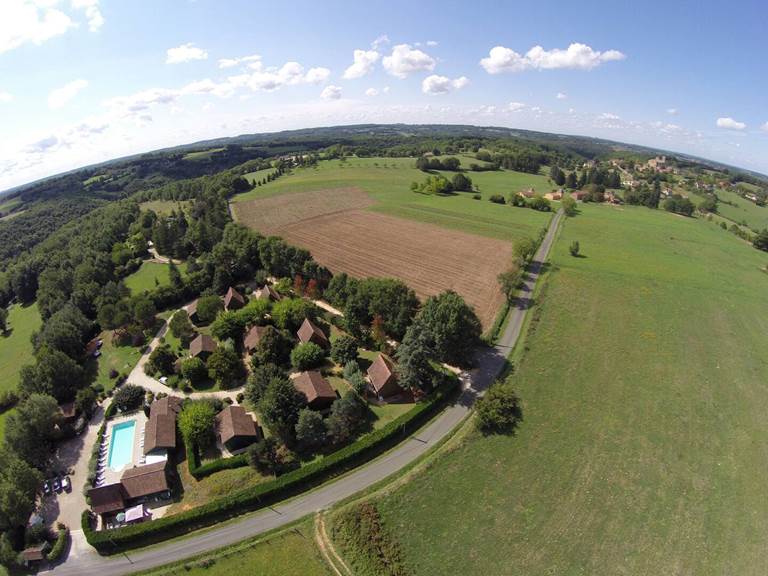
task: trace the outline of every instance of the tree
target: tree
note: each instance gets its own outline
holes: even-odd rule
[[[575,200],[572,197],[568,196],[562,199],[561,204],[564,212],[566,216],[571,217],[575,216],[577,213],[577,205]]]
[[[211,325],[211,334],[217,339],[221,341],[228,340],[239,341],[242,337],[243,331],[245,327],[245,318],[237,311],[224,311],[218,315]]]
[[[132,384],[127,384],[118,389],[113,396],[112,401],[121,412],[126,412],[139,408],[143,402],[145,397],[145,389],[140,386]]]
[[[171,286],[177,289],[180,289],[185,285],[180,271],[175,263],[172,260],[169,265],[169,277]]]
[[[181,367],[181,372],[184,378],[188,380],[192,386],[198,386],[207,380],[208,376],[208,370],[204,362],[200,358],[194,357],[183,360]]]
[[[578,240],[574,240],[571,244],[569,248],[569,253],[570,251],[571,256],[577,257],[579,255],[580,247]]]
[[[396,351],[398,383],[404,388],[411,389],[428,390],[431,386],[432,368],[429,361],[434,352],[430,338],[421,323],[414,323],[408,328],[402,342]]]
[[[178,417],[178,423],[179,429],[186,443],[194,445],[203,450],[215,444],[214,430],[215,418],[216,414],[212,403],[206,400],[195,401],[187,402],[184,406]]]
[[[278,452],[278,445],[277,440],[273,437],[267,437],[249,446],[246,453],[249,465],[258,471],[263,474],[274,474],[278,471],[280,463],[280,458]]]
[[[134,299],[133,305],[134,315],[134,321],[148,329],[150,327],[154,324],[157,311],[153,301],[146,297],[142,296]]]
[[[278,377],[271,380],[259,403],[259,410],[266,424],[273,433],[280,437],[285,441],[291,439],[298,420],[299,411],[306,406],[306,398],[304,394],[295,388],[287,377]]]
[[[20,374],[19,389],[23,395],[38,394],[44,394],[55,397],[59,402],[72,401],[77,391],[83,384],[85,376],[82,367],[64,353],[46,346],[38,350],[36,365],[23,367]]]
[[[451,183],[454,190],[459,191],[464,191],[468,192],[472,191],[473,184],[471,179],[467,176],[462,173],[456,173],[451,180]]]
[[[367,407],[363,400],[353,392],[349,391],[342,397],[334,402],[331,409],[331,414],[328,418],[327,424],[328,432],[336,444],[343,444],[350,440],[363,423],[365,419],[365,414]]]
[[[5,333],[7,330],[7,326],[8,312],[6,308],[0,306],[0,332]]]
[[[357,361],[353,360],[348,362],[344,366],[343,373],[344,379],[348,381],[355,392],[362,396],[365,392],[368,385],[364,375],[363,374]]]
[[[264,365],[254,366],[252,371],[248,378],[245,390],[245,397],[254,406],[258,405],[264,394],[269,384],[273,379],[285,377],[285,372],[275,364],[262,364]]]
[[[570,172],[566,175],[565,182],[565,187],[570,189],[574,189],[577,188],[577,181],[575,172]]]
[[[278,330],[272,326],[265,326],[258,343],[253,352],[251,358],[252,367],[256,368],[261,365],[270,364],[283,365],[289,362],[291,350],[291,339],[282,331]]]
[[[0,447],[0,531],[26,525],[29,516],[35,508],[35,497],[39,486],[42,481],[42,477],[39,472],[6,447]]]
[[[92,387],[88,386],[77,391],[75,398],[75,407],[76,411],[84,416],[86,420],[89,420],[93,414],[94,409],[96,405],[97,398],[95,390]]]
[[[188,314],[186,310],[181,309],[174,313],[169,323],[169,328],[173,336],[180,339],[184,347],[187,347],[191,341],[195,336],[195,331]]]
[[[476,403],[476,409],[477,427],[484,433],[507,433],[512,432],[522,416],[518,399],[509,383],[500,383],[491,387]]]
[[[41,330],[35,339],[35,347],[39,349],[46,346],[52,349],[58,350],[75,360],[79,360],[83,356],[85,342],[92,329],[92,324],[76,307],[67,303],[63,308],[55,312],[43,325]]]
[[[758,249],[764,251],[768,251],[768,229],[764,229],[756,235],[753,240],[753,246]]]
[[[345,365],[349,362],[357,360],[358,354],[358,341],[352,335],[343,334],[332,341],[331,350],[331,357],[333,361],[340,365]]]
[[[315,448],[324,444],[326,439],[327,431],[325,423],[321,415],[317,412],[307,408],[305,408],[300,411],[295,429],[297,441],[301,444],[308,448]]]
[[[265,316],[269,311],[271,306],[271,302],[267,300],[253,299],[247,303],[245,307],[237,311],[238,316],[240,317],[244,325],[244,326],[257,325],[263,324],[265,320]]]
[[[55,428],[58,411],[58,404],[54,398],[46,395],[33,394],[16,406],[15,410],[9,413],[6,419],[5,434],[6,443],[10,449],[30,465],[41,470],[46,467],[55,434]]]
[[[219,297],[215,295],[208,295],[199,298],[197,304],[197,315],[201,324],[206,325],[214,321],[219,312],[223,309],[223,303]]]
[[[271,313],[273,319],[276,325],[293,333],[298,330],[305,318],[312,320],[316,319],[316,308],[312,303],[302,299],[292,298],[286,298],[274,304]]]
[[[174,365],[177,359],[176,355],[171,349],[169,344],[162,344],[154,349],[150,355],[144,369],[146,374],[152,374],[159,373],[163,375],[168,375],[174,373]]]
[[[475,347],[479,341],[482,331],[482,326],[474,311],[458,293],[449,290],[438,295],[428,298],[416,318],[413,324],[420,323],[422,332],[430,336],[430,347],[438,361],[461,366],[467,366],[472,362]]]
[[[241,358],[235,351],[223,346],[218,346],[208,359],[207,363],[208,373],[211,379],[215,380],[220,387],[225,389],[230,388],[242,379],[244,375],[244,367]]]
[[[537,248],[537,242],[531,238],[527,237],[521,239],[514,244],[513,249],[513,254],[526,262],[533,258]]]
[[[551,204],[549,200],[540,195],[537,195],[528,202],[528,207],[534,210],[543,212],[547,212],[551,211]]]
[[[291,363],[297,370],[302,371],[313,369],[319,366],[324,362],[325,356],[325,351],[319,346],[313,342],[299,343],[292,351],[290,355]]]

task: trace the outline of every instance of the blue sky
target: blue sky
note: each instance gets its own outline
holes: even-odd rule
[[[127,154],[214,137],[315,126],[369,122],[462,123],[505,126],[602,137],[691,153],[768,173],[768,78],[764,54],[768,6],[760,2],[398,2],[300,2],[273,3],[232,0],[131,0],[1,0],[0,5],[0,190],[57,172]]]

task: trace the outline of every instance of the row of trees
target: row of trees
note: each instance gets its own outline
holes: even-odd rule
[[[425,156],[420,156],[416,161],[416,169],[424,171],[434,170],[455,171],[460,170],[460,160],[455,157],[440,158],[434,157],[430,158]]]
[[[411,183],[410,190],[414,192],[433,195],[446,194],[455,191],[460,191],[471,192],[473,189],[473,184],[471,179],[462,173],[456,173],[450,180],[441,175],[430,175],[421,183],[415,181]]]

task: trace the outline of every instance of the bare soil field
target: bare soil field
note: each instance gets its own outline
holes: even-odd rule
[[[360,188],[338,188],[286,194],[233,203],[231,205],[236,220],[243,223],[265,235],[278,235],[284,226],[306,221],[319,216],[330,215],[343,211],[367,208],[376,202]]]
[[[491,325],[503,301],[496,277],[511,258],[512,246],[507,242],[449,230],[432,225],[361,210],[351,210],[317,217],[283,227],[276,231],[290,243],[309,249],[316,260],[335,273],[345,272],[355,277],[392,277],[402,279],[422,299],[449,289],[456,291],[473,307],[486,329]]]

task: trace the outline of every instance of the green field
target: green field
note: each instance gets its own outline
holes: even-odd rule
[[[141,357],[141,350],[139,347],[127,346],[115,346],[112,342],[112,331],[104,331],[99,336],[103,341],[99,358],[89,360],[95,365],[96,371],[96,377],[93,383],[100,384],[106,392],[114,387],[116,379],[110,377],[111,370],[115,370],[120,374],[128,375]]]
[[[270,174],[275,172],[275,168],[268,168],[244,174],[243,177],[249,181],[252,185],[256,181],[261,180],[265,178]]]
[[[42,321],[36,304],[24,307],[16,305],[10,306],[7,324],[8,332],[4,335],[0,335],[0,391],[7,390],[15,390],[18,384],[20,368],[25,364],[32,362],[33,347],[30,339],[31,335],[41,327]]]
[[[765,485],[768,395],[766,387],[768,331],[766,256],[707,222],[644,209],[585,205],[578,216],[567,221],[553,251],[552,268],[526,342],[527,349],[512,379],[522,401],[523,421],[514,436],[472,436],[378,503],[388,529],[397,535],[414,574],[526,574],[764,574],[768,569],[768,502]],[[579,240],[584,258],[571,258],[567,248],[573,240]]]
[[[193,161],[197,161],[208,160],[213,153],[220,152],[224,150],[224,148],[220,147],[207,150],[197,151],[188,153],[183,156],[182,160]]]
[[[313,167],[299,168],[269,183],[234,198],[234,203],[287,193],[339,188],[358,187],[370,194],[377,202],[371,209],[391,215],[434,224],[444,227],[505,240],[515,240],[525,235],[534,236],[548,223],[551,214],[493,204],[487,200],[491,194],[501,194],[505,196],[531,186],[543,192],[550,188],[546,176],[506,171],[475,173],[467,173],[480,187],[483,198],[475,201],[470,193],[458,193],[447,196],[432,196],[410,192],[410,182],[424,180],[427,175],[415,168],[415,160],[411,158],[350,158],[343,162],[339,160],[324,161]]]
[[[718,204],[718,213],[727,218],[739,224],[746,222],[750,228],[761,230],[768,227],[768,207],[759,206],[752,202],[743,198],[734,192],[727,190],[718,189],[717,194],[721,200]],[[725,203],[725,201],[735,204],[735,206]]]
[[[145,291],[153,290],[157,286],[170,284],[170,280],[169,273],[170,265],[156,262],[145,261],[138,270],[124,279],[125,284],[132,294],[139,294]],[[177,265],[183,276],[186,270],[186,264],[184,263]]]
[[[160,215],[169,215],[173,210],[180,211],[178,210],[185,211],[190,206],[191,201],[187,200],[181,201],[156,200],[140,203],[140,209],[146,211],[151,210]]]
[[[173,566],[141,573],[146,575],[157,576],[183,575],[198,576],[327,576],[331,574],[314,543],[314,528],[311,521],[304,521],[293,528],[275,535],[215,552],[211,555],[177,564]]]

